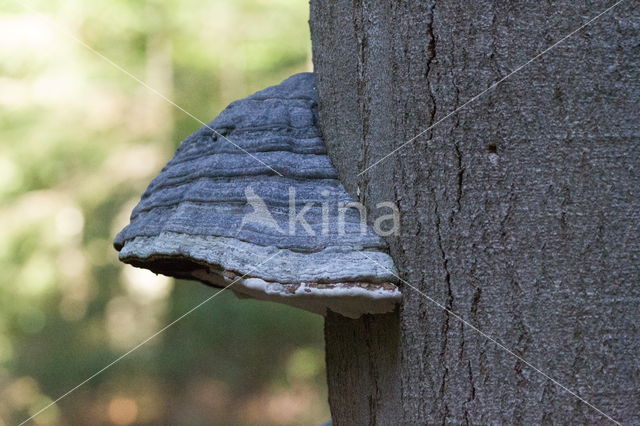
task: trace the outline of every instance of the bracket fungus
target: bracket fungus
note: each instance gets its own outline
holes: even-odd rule
[[[114,245],[122,262],[174,277],[195,280],[217,287],[228,287],[239,296],[280,302],[324,315],[328,309],[354,319],[365,313],[391,312],[402,296],[396,284],[395,268],[383,241],[361,217],[360,211],[348,206],[354,201],[345,191],[329,158],[317,125],[317,98],[314,74],[296,74],[279,84],[232,103],[214,120],[188,137],[179,147],[174,157],[150,184],[132,213],[130,223],[115,238]]]

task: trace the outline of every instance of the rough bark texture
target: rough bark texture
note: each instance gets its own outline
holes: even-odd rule
[[[376,202],[394,200],[401,211],[402,236],[389,239],[392,254],[403,278],[509,348],[612,417],[626,423],[640,423],[639,309],[640,285],[639,191],[640,123],[638,119],[640,36],[637,2],[626,1],[482,97],[361,176],[357,174],[615,2],[611,1],[418,1],[312,0],[310,20],[320,102],[321,130],[345,188],[376,213]],[[403,305],[397,315],[351,320],[331,315],[326,324],[327,363],[331,405],[335,424],[511,423],[516,424],[608,423],[608,419],[405,285]]]
[[[331,371],[331,386],[335,391],[330,392],[329,398],[334,424],[360,425],[369,424],[395,424],[402,407],[400,403],[399,340],[398,312],[381,315],[365,315],[357,319],[349,319],[335,313],[329,312],[325,324],[325,334],[328,347],[326,362]]]

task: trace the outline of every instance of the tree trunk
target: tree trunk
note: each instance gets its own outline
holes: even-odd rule
[[[615,2],[562,0],[550,2],[311,0],[311,20],[314,65],[318,78],[321,126],[332,159],[348,191],[365,203],[374,219],[379,201],[396,201],[401,214],[401,236],[387,238],[402,279],[425,294],[403,285],[404,301],[397,313],[351,320],[332,314],[326,320],[327,366],[331,408],[335,425],[464,423],[553,424],[580,423],[634,422],[640,422],[640,368],[637,352],[640,347],[640,282],[639,194],[640,124],[637,101],[640,96],[638,3],[623,2],[456,113],[446,116]],[[415,136],[419,137],[361,175],[362,171]],[[549,379],[522,360],[540,369],[563,386]],[[482,335],[450,312],[487,334]],[[420,133],[443,118],[432,130]]]

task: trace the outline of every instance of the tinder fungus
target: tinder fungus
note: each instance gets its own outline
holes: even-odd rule
[[[122,262],[174,277],[195,280],[217,287],[228,287],[239,296],[283,303],[321,314],[329,310],[354,318],[366,313],[382,313],[392,311],[402,296],[396,283],[394,262],[386,252],[384,242],[366,222],[341,184],[328,156],[317,125],[317,98],[313,73],[296,74],[279,84],[232,103],[214,120],[184,140],[173,158],[150,184],[132,213],[130,223],[116,236],[114,245]]]

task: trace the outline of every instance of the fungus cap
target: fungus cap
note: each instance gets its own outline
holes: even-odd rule
[[[228,287],[239,296],[280,302],[324,315],[328,309],[354,319],[365,313],[391,312],[402,296],[396,284],[395,267],[382,239],[361,219],[359,210],[346,207],[354,201],[345,191],[329,158],[317,125],[317,98],[313,73],[296,74],[279,84],[232,103],[214,120],[188,137],[179,147],[174,157],[150,184],[132,213],[130,223],[116,237],[114,243],[121,261],[165,275],[199,281],[217,287]]]

